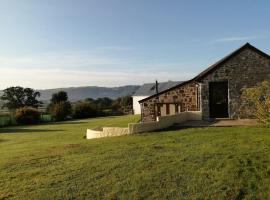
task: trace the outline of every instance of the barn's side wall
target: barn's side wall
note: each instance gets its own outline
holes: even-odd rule
[[[250,118],[251,116],[246,112],[247,108],[245,104],[243,107],[243,103],[241,100],[241,89],[245,87],[251,87],[264,80],[269,80],[270,70],[270,60],[267,58],[259,54],[255,51],[251,49],[247,48],[227,61],[223,64],[222,64],[215,70],[201,80],[202,106],[202,110],[203,118],[205,119],[209,118],[209,82],[224,81],[228,81],[229,105],[229,118]]]
[[[185,84],[161,94],[158,97],[154,97],[147,100],[141,103],[142,113],[142,121],[145,122],[156,121],[157,114],[156,105],[158,103],[175,103],[179,104],[181,108],[181,112],[186,111],[199,111],[200,109],[198,104],[197,103],[198,98],[197,95],[198,87],[196,83],[195,82],[192,82]]]

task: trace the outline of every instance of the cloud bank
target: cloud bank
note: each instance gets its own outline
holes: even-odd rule
[[[0,84],[1,82],[0,90],[10,86],[15,86],[19,85],[25,87],[31,87],[37,89],[59,88],[64,87],[92,86],[102,86],[109,87],[125,85],[138,84],[142,84],[148,82],[154,82],[156,78],[160,81],[177,80],[187,80],[195,74],[189,73],[184,73],[162,72],[151,73],[146,70],[145,72],[135,71],[131,72],[111,71],[105,71],[77,70],[55,69],[49,69],[19,68],[0,68],[1,78]]]
[[[157,79],[161,81],[175,80],[176,81],[190,79],[194,74],[190,72],[182,73],[189,70],[181,70],[181,67],[187,64],[175,63],[164,63],[158,62],[154,63],[151,61],[145,62],[136,62],[134,58],[126,57],[109,56],[103,51],[113,51],[116,49],[119,51],[124,51],[128,49],[128,47],[109,46],[104,47],[100,47],[101,50],[87,51],[54,52],[26,55],[12,56],[14,55],[0,55],[0,72],[1,76],[0,83],[0,90],[10,86],[18,86],[31,87],[37,89],[43,89],[61,87],[92,86],[117,86],[135,84],[142,84],[148,82],[153,82]]]

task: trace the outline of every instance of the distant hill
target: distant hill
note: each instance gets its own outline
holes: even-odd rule
[[[53,93],[55,93],[59,91],[65,91],[68,93],[69,99],[70,100],[72,101],[81,100],[89,97],[95,99],[103,97],[108,97],[114,99],[115,99],[121,96],[131,95],[136,92],[136,90],[141,86],[135,85],[126,85],[128,86],[114,87],[102,87],[94,86],[80,87],[60,88],[52,89],[38,90],[41,94],[40,100],[45,101],[50,99]]]

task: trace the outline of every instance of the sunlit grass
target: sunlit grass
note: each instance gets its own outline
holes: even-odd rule
[[[0,130],[0,198],[23,199],[148,199],[264,199],[270,199],[270,132],[269,128],[255,127],[207,128],[197,128],[158,132],[135,135],[89,140],[83,139],[87,128],[106,126],[126,126],[128,122],[136,122],[140,116],[123,116],[121,117],[108,117],[34,126],[4,128]]]

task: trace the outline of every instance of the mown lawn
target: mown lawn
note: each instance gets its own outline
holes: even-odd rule
[[[138,121],[138,116],[123,116],[92,119],[45,125],[4,128],[0,129],[0,199],[148,199],[270,199],[270,129],[259,127],[202,128],[196,128],[177,130],[170,130],[159,132],[128,136],[89,140],[84,139],[86,128],[97,127],[104,125],[124,126],[129,122],[134,122]]]

